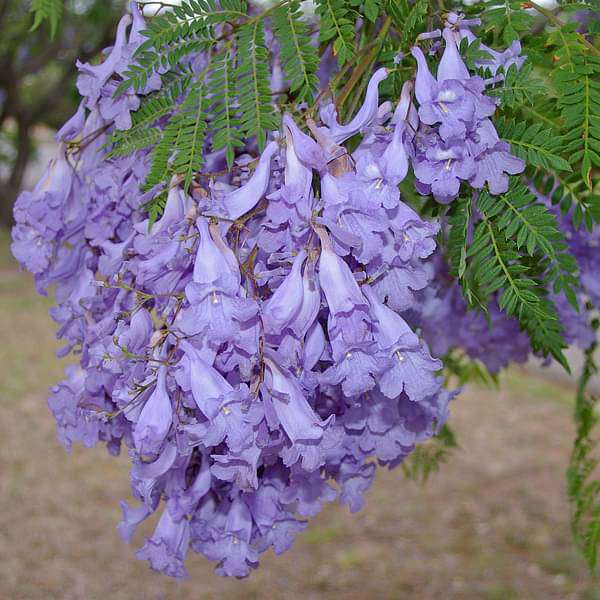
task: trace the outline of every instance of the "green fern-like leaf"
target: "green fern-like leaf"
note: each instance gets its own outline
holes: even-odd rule
[[[500,118],[495,122],[498,133],[502,139],[510,143],[513,152],[532,166],[563,171],[572,171],[569,162],[560,156],[562,145],[560,138],[558,138],[541,123],[530,124],[524,121],[517,121],[510,119]]]
[[[146,86],[149,78],[161,68],[175,71],[183,58],[191,54],[206,50],[214,44],[214,39],[207,20],[200,15],[193,17],[187,16],[184,20],[178,15],[179,9],[189,9],[189,5],[185,4],[178,8],[178,12],[169,12],[149,20],[147,29],[142,33],[148,38],[137,50],[134,56],[135,62],[130,65],[124,73],[124,79],[119,85],[114,96],[119,96],[131,88],[139,92]]]
[[[167,46],[162,50],[148,49],[144,44],[139,48],[146,48],[135,55],[136,62],[129,65],[123,74],[124,78],[115,91],[116,98],[131,88],[137,92],[143,90],[148,82],[149,78],[161,68],[167,69],[171,72],[187,72],[180,65],[183,58],[191,54],[207,50],[213,44],[213,40],[206,28],[203,38],[185,39],[177,40]]]
[[[593,357],[598,343],[593,343],[585,354],[585,360],[577,391],[575,409],[576,436],[567,473],[568,494],[571,505],[571,524],[573,535],[577,544],[588,563],[591,570],[595,571],[598,565],[598,550],[600,546],[600,480],[598,471],[597,440],[595,433],[598,422],[598,416],[596,410],[597,400],[587,389],[592,378],[598,371]],[[595,319],[591,326],[597,331],[599,322]]]
[[[578,270],[575,258],[569,253],[566,238],[559,228],[555,215],[544,205],[538,202],[536,197],[524,186],[517,179],[513,179],[507,193],[497,196],[492,196],[486,191],[481,193],[478,200],[478,207],[488,218],[493,220],[498,230],[502,232],[507,239],[514,240],[518,251],[525,250],[530,257],[534,257],[537,253],[543,255],[549,262],[544,277],[547,284],[551,284],[555,293],[564,292],[574,308],[578,308],[574,288],[578,286],[579,281],[575,274]]]
[[[191,87],[187,96],[165,127],[162,137],[155,147],[152,154],[152,164],[144,185],[145,190],[150,190],[158,186],[164,185],[172,176],[177,175],[182,178],[184,190],[188,190],[195,175],[201,168],[204,156],[204,145],[206,133],[208,116],[207,83],[205,78],[199,78]]]
[[[396,29],[401,33],[400,47],[405,48],[413,44],[415,36],[425,28],[426,21],[429,8],[429,2],[422,0],[416,0],[414,3],[407,0],[387,0],[385,6],[388,13],[392,18]]]
[[[471,198],[460,197],[454,204],[453,211],[450,216],[448,222],[450,228],[448,241],[450,270],[451,274],[460,279],[464,276],[466,270],[466,266],[468,247],[468,234],[472,216],[472,202]]]
[[[259,148],[263,148],[266,141],[266,132],[277,128],[277,120],[272,104],[270,90],[268,51],[265,46],[264,25],[262,20],[257,20],[241,27],[239,31],[237,53],[238,58],[237,79],[241,130],[248,137],[256,137]]]
[[[532,64],[528,62],[519,69],[513,64],[507,69],[502,82],[499,86],[487,91],[488,95],[499,98],[503,107],[513,107],[521,105],[533,105],[535,99],[539,96],[547,91],[547,86],[540,80],[532,76]]]
[[[149,20],[147,29],[143,33],[148,39],[137,50],[134,56],[135,62],[124,72],[124,80],[115,91],[117,96],[132,88],[139,91],[145,87],[149,77],[161,68],[173,70],[179,65],[184,57],[206,50],[214,46],[215,41],[212,25],[227,23],[236,23],[247,18],[247,3],[241,0],[226,0],[219,2],[212,0],[186,0],[179,6],[174,6],[171,11],[156,16]]]
[[[565,152],[569,157],[570,164],[574,167],[579,166],[582,178],[589,189],[593,188],[591,176],[593,166],[600,167],[600,84],[598,80],[600,72],[600,58],[590,54],[580,35],[576,30],[577,23],[570,23],[554,30],[550,35],[547,42],[555,48],[555,67],[553,73],[553,80],[558,96],[558,105],[562,113],[563,123],[566,133],[562,140]]]
[[[352,59],[355,53],[354,42],[355,33],[354,28],[354,22],[350,8],[349,3],[344,0],[316,0],[316,13],[320,18],[319,38],[321,43],[333,41],[333,53],[338,59],[340,65]]]
[[[498,306],[509,315],[517,318],[522,328],[528,333],[533,349],[546,355],[550,354],[568,370],[569,366],[562,351],[566,346],[562,334],[555,307],[547,297],[544,287],[536,276],[536,270],[520,250],[521,246],[509,234],[508,225],[502,219],[506,212],[495,208],[494,198],[484,193],[480,196],[477,206],[481,215],[481,221],[475,226],[472,242],[467,253],[468,267],[482,297],[489,297],[498,293]]]
[[[247,17],[247,7],[245,2],[231,0],[219,3],[213,0],[186,0],[179,6],[173,6],[172,10],[164,13],[149,20],[148,32],[149,42],[157,51],[161,51],[167,46],[179,40],[190,39],[196,36],[201,36],[208,26],[220,23],[231,23]]]
[[[482,78],[486,78],[491,76],[490,71],[479,66],[479,64],[491,60],[491,56],[489,52],[481,48],[481,40],[475,39],[471,41],[467,38],[463,38],[460,42],[459,47],[459,51],[465,63],[470,70],[474,71],[478,71]],[[491,92],[493,88],[488,91]]]
[[[299,0],[291,0],[274,10],[272,17],[273,27],[278,40],[279,39],[282,64],[290,83],[290,89],[297,94],[298,100],[310,101],[318,84],[317,71],[319,60],[316,47],[312,46],[307,24],[303,20]]]
[[[552,176],[558,185],[553,192],[552,197],[553,204],[560,204],[561,210],[564,214],[572,209],[572,218],[574,226],[578,228],[583,222],[589,231],[591,231],[595,223],[600,223],[600,195],[588,189],[582,179],[575,174],[567,176],[559,173],[553,173]]]
[[[188,75],[184,77],[175,77],[172,83],[168,84],[166,78],[163,82],[163,87],[158,93],[145,97],[141,100],[139,109],[132,113],[132,127],[125,131],[115,131],[111,136],[109,143],[112,147],[107,156],[109,158],[127,155],[155,144],[161,137],[161,132],[155,125],[157,121],[171,114],[177,102],[185,93],[191,81],[191,77]]]
[[[373,23],[376,21],[378,16],[381,9],[381,0],[364,0],[362,12],[367,18],[367,19]]]
[[[246,0],[184,0],[179,7],[174,6],[174,12],[180,19],[199,18],[205,19],[208,24],[213,24],[232,23],[246,18],[248,9]]]
[[[183,186],[185,191],[189,189],[195,173],[199,171],[203,161],[203,149],[207,125],[207,118],[206,83],[199,80],[182,105],[176,119],[179,130],[178,141],[175,151],[172,166],[173,173],[184,176]]]
[[[227,43],[222,52],[214,61],[215,66],[210,78],[210,91],[212,107],[211,111],[212,116],[211,128],[213,132],[212,145],[213,151],[225,150],[226,158],[229,168],[233,165],[235,154],[235,149],[243,146],[242,134],[240,130],[240,120],[237,114],[235,88],[235,66],[231,43]]]
[[[32,0],[30,11],[33,13],[33,23],[30,30],[34,31],[39,28],[44,21],[48,21],[50,28],[51,37],[54,38],[56,34],[57,29],[62,17],[64,9],[64,0]]]
[[[530,31],[535,19],[535,17],[526,11],[527,5],[520,0],[506,0],[502,1],[492,0],[486,0],[486,7],[483,13],[485,30],[492,31],[497,35],[501,36],[504,43],[508,45],[513,41],[518,39]]]
[[[569,214],[574,227],[578,230],[583,224],[591,232],[594,226],[600,219],[600,196],[588,189],[578,173],[563,173],[556,171],[549,173],[544,169],[529,170],[528,175],[529,179],[539,195],[549,197],[554,205],[558,205],[563,215]]]

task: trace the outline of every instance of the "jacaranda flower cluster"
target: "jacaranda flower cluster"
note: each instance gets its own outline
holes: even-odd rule
[[[196,179],[187,194],[176,176],[170,183],[164,213],[152,224],[142,208],[150,196],[139,191],[150,166],[148,151],[107,159],[105,145],[113,129],[127,130],[141,99],[131,91],[115,98],[115,87],[142,40],[143,20],[134,2],[132,16],[122,18],[114,46],[100,65],[79,64],[80,109],[58,134],[58,152],[35,190],[23,193],[16,204],[12,252],[34,276],[40,294],[52,289],[57,303],[51,312],[65,345],[60,355],[75,354],[80,360],[52,390],[49,401],[63,445],[104,443],[113,455],[125,448],[131,460],[130,481],[135,504],[124,502],[119,534],[129,542],[141,522],[158,512],[157,527],[136,554],[153,568],[175,578],[185,576],[185,558],[190,549],[215,562],[217,574],[242,578],[258,565],[260,552],[285,552],[311,516],[336,498],[357,512],[379,466],[397,467],[419,443],[435,435],[448,416],[448,403],[455,394],[443,388],[441,355],[457,344],[480,356],[494,372],[511,359],[526,359],[530,346],[514,321],[492,313],[490,330],[483,317],[468,312],[455,287],[445,284],[444,263],[435,246],[441,224],[423,219],[400,196],[399,188],[412,166],[418,188],[445,203],[457,197],[461,180],[496,194],[507,190],[507,174],[521,172],[523,164],[498,137],[490,118],[496,107],[481,78],[469,75],[456,43],[470,33],[463,21],[451,18],[443,34],[445,44],[435,78],[420,47],[412,50],[418,65],[415,81],[406,82],[396,107],[379,101],[379,86],[390,74],[382,67],[370,79],[363,104],[347,124],[340,123],[333,103],[322,104],[319,119],[301,124],[287,113],[260,155],[253,143],[238,153],[232,170],[227,171],[224,152],[206,156],[205,169],[218,175]],[[359,146],[350,153],[347,141],[361,134]],[[497,61],[519,60],[517,48]],[[141,94],[160,88],[156,76]],[[190,67],[205,68],[201,56]]]

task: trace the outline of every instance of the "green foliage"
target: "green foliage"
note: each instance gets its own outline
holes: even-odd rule
[[[542,195],[549,196],[564,214],[570,214],[575,228],[585,225],[590,231],[600,220],[600,198],[594,176],[600,165],[600,53],[594,37],[600,30],[592,22],[585,37],[577,31],[578,23],[566,23],[574,10],[598,10],[599,2],[560,2],[561,11],[551,11],[534,4],[535,12],[528,10],[529,4],[516,1],[499,2],[495,0],[468,8],[470,15],[482,17],[485,43],[497,47],[519,38],[529,60],[519,71],[512,65],[488,93],[500,99],[501,118],[493,119],[499,136],[510,143],[512,152],[528,162],[525,175]],[[493,197],[484,192],[478,196],[475,212],[472,197],[462,198],[452,207],[449,217],[448,253],[452,275],[459,278],[465,296],[471,305],[487,306],[487,302],[496,300],[507,313],[516,317],[529,335],[534,349],[551,354],[567,367],[562,351],[564,345],[555,309],[550,301],[549,292],[563,292],[576,307],[577,270],[575,260],[568,252],[565,238],[558,230],[555,218],[515,177],[507,194]],[[586,352],[586,360],[577,395],[575,418],[577,433],[568,473],[568,488],[572,509],[573,536],[592,570],[597,570],[600,541],[600,483],[596,436],[598,416],[596,399],[585,390],[596,369],[593,359],[595,345]],[[478,47],[463,40],[461,51],[469,67],[485,59],[477,55]],[[464,380],[472,376],[467,370],[462,370]],[[453,361],[451,355],[446,365],[449,371]],[[480,69],[483,78],[491,75]]]
[[[498,228],[507,238],[514,239],[518,251],[524,249],[531,258],[535,257],[536,253],[545,257],[550,262],[544,276],[547,284],[552,284],[554,293],[564,292],[576,310],[577,306],[574,289],[579,284],[576,276],[577,266],[575,259],[568,251],[568,246],[564,234],[559,230],[556,217],[524,186],[513,179],[512,185],[506,193],[494,198],[486,192],[481,194],[478,203],[478,208],[495,221]]]
[[[320,17],[319,28],[319,39],[321,43],[333,41],[333,53],[338,59],[338,63],[342,65],[353,58],[355,52],[354,47],[354,39],[355,35],[354,26],[354,16],[348,3],[344,0],[316,0],[316,14]]]
[[[272,104],[270,92],[270,77],[268,57],[264,36],[264,23],[260,20],[256,20],[241,27],[239,32],[237,53],[238,57],[237,80],[239,99],[240,124],[243,132],[247,137],[256,136],[260,150],[264,147],[266,140],[266,132],[277,128],[277,119]]]
[[[56,34],[57,29],[62,17],[64,8],[64,0],[32,0],[30,9],[33,14],[34,20],[30,31],[34,31],[39,28],[44,21],[48,21],[50,27],[51,37],[54,38]]]
[[[558,106],[561,110],[563,122],[566,133],[561,141],[572,166],[579,165],[582,178],[588,188],[592,188],[591,174],[593,166],[600,167],[600,57],[590,53],[582,37],[576,30],[577,23],[569,23],[553,31],[549,37],[548,44],[554,47],[555,65],[552,75],[558,98]]]
[[[512,65],[505,74],[505,80],[488,93],[501,99],[503,118],[496,123],[500,136],[510,142],[514,153],[525,159],[531,165],[526,174],[535,177],[537,187],[544,187],[550,172],[555,183],[552,196],[553,202],[561,205],[563,212],[570,211],[575,227],[583,223],[590,229],[600,215],[600,207],[592,178],[594,171],[600,164],[600,102],[599,97],[600,51],[593,43],[593,35],[586,38],[577,31],[577,22],[563,22],[575,10],[593,10],[592,2],[560,2],[563,12],[550,11],[534,3],[537,14],[530,12],[522,23],[534,16],[540,29],[532,36],[521,27],[516,27],[523,46],[523,51],[530,59],[519,71]],[[527,5],[514,2],[505,2],[493,10],[483,12],[484,29],[494,34],[494,41],[503,30],[501,17],[504,12],[521,23],[519,12],[526,16]]]
[[[501,310],[518,319],[521,326],[529,335],[533,349],[546,355],[551,354],[568,370],[568,364],[561,350],[566,347],[554,305],[548,297],[548,290],[565,293],[570,302],[576,306],[574,288],[578,283],[574,258],[567,251],[564,236],[559,230],[554,215],[536,200],[526,187],[514,180],[507,193],[494,197],[486,191],[480,193],[476,204],[481,218],[473,227],[472,241],[469,242],[470,216],[466,205],[471,201],[463,199],[456,212],[451,218],[449,256],[452,272],[459,276],[465,297],[471,306],[487,306],[492,296],[496,297]]]
[[[558,154],[562,151],[562,140],[545,127],[543,123],[535,123],[531,124],[522,120],[506,119],[501,117],[496,122],[496,128],[500,137],[509,143],[514,154],[526,161],[530,165],[550,170],[567,171],[572,171],[570,164]]]
[[[370,22],[374,23],[379,15],[381,8],[381,0],[364,0],[363,10],[362,11],[367,18]]]
[[[468,241],[468,235],[472,217],[472,199],[468,197],[461,197],[455,201],[455,205],[454,209],[450,215],[448,221],[450,228],[448,241],[450,270],[451,274],[460,279],[465,275],[467,263]]]
[[[567,473],[568,494],[571,504],[571,525],[574,537],[591,570],[595,570],[598,565],[598,549],[600,545],[600,479],[598,471],[597,440],[595,429],[598,423],[597,400],[587,389],[592,377],[599,371],[593,357],[597,347],[597,341],[586,351],[584,366],[579,381],[576,398],[575,411],[576,436]],[[593,326],[594,330],[598,330],[598,321],[594,319]]]
[[[472,359],[459,349],[454,348],[443,357],[445,377],[445,384],[447,385],[451,382],[456,381],[459,386],[463,386],[468,383],[474,383],[481,386],[495,389],[499,387],[498,375],[494,373],[490,373],[481,361]]]
[[[557,185],[552,194],[552,200],[554,204],[560,204],[561,210],[564,214],[573,208],[572,216],[573,224],[578,229],[582,222],[591,231],[594,223],[600,223],[600,195],[588,189],[583,180],[576,174],[565,176],[562,174],[553,173],[552,176]]]
[[[225,150],[227,163],[231,169],[235,155],[235,149],[243,146],[241,127],[236,107],[235,80],[235,62],[232,53],[232,43],[227,43],[223,52],[216,58],[210,80],[210,91],[213,116],[211,126],[213,132],[212,147],[213,151]]]
[[[505,44],[508,45],[513,41],[519,39],[526,33],[530,31],[534,20],[534,16],[524,10],[524,2],[521,0],[506,0],[502,1],[492,0],[486,0],[484,9],[485,19],[485,28],[494,31],[495,35],[500,36]]]
[[[459,280],[464,298],[470,308],[476,308],[486,313],[488,309],[488,300],[480,290],[478,282],[474,279],[472,269],[467,269],[468,265],[467,260],[474,227],[473,214],[474,200],[470,194],[465,197],[461,197],[454,201],[454,205],[448,216],[448,260],[450,274]]]
[[[394,25],[400,34],[400,47],[405,48],[413,44],[417,33],[421,32],[425,27],[427,17],[429,9],[429,2],[422,0],[415,0],[415,2],[410,2],[407,0],[386,0],[385,7],[388,13],[393,18]]]
[[[112,146],[107,156],[109,158],[131,154],[136,151],[147,148],[158,142],[161,137],[161,132],[155,125],[158,120],[167,116],[173,111],[173,107],[186,91],[191,81],[191,76],[181,77],[176,77],[170,84],[166,78],[159,93],[142,98],[139,109],[132,114],[132,127],[125,131],[116,130],[111,135],[108,145]]]
[[[475,39],[471,41],[467,38],[463,38],[460,42],[459,47],[459,51],[468,69],[472,71],[479,71],[483,78],[491,75],[487,69],[483,69],[477,66],[477,62],[489,61],[491,58],[490,53],[481,48],[481,40]]]
[[[291,91],[296,93],[298,100],[310,101],[318,84],[316,73],[319,62],[317,50],[311,43],[307,24],[303,21],[299,0],[291,0],[274,10],[272,18],[274,30],[280,44],[281,60],[286,74],[290,82]],[[375,8],[377,14],[379,8]]]
[[[148,29],[142,33],[149,38],[136,50],[135,63],[130,65],[125,73],[125,80],[117,87],[116,95],[120,95],[130,88],[138,91],[144,88],[149,77],[161,68],[174,69],[181,63],[182,59],[194,53],[212,48],[216,42],[212,25],[233,22],[241,18],[246,19],[247,5],[244,0],[228,0],[218,3],[214,0],[186,0],[181,5],[154,17],[148,21]]]
[[[545,95],[537,97],[532,105],[525,103],[521,103],[515,106],[512,111],[505,111],[514,116],[518,119],[523,118],[531,122],[540,123],[550,132],[558,138],[562,133],[562,125],[559,111],[556,105],[556,100]]]
[[[426,442],[417,445],[411,454],[402,464],[402,468],[405,476],[422,484],[426,483],[432,473],[438,471],[442,464],[447,461],[452,451],[458,447],[455,435],[448,425],[444,424],[437,435]]]
[[[194,176],[200,169],[204,156],[203,148],[206,134],[207,122],[207,112],[209,105],[207,98],[207,78],[199,77],[193,82],[189,93],[165,127],[162,137],[155,147],[152,156],[152,164],[145,182],[145,189],[149,190],[166,182],[173,176],[178,176],[183,180],[184,190],[188,190]]]
[[[487,92],[490,96],[500,98],[502,108],[510,107],[511,108],[521,105],[533,105],[535,99],[539,96],[547,91],[547,86],[539,79],[535,78],[532,74],[532,63],[526,62],[519,70],[515,64],[510,65],[504,74],[504,79],[501,85],[492,89]]]
[[[536,169],[530,175],[531,181],[539,194],[550,198],[553,205],[558,205],[563,215],[569,213],[574,227],[578,229],[583,225],[591,232],[595,224],[600,221],[600,196],[593,191],[589,190],[581,178],[579,172],[565,173],[557,172],[547,173],[546,170]]]

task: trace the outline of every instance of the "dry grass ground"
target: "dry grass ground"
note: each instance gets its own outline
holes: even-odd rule
[[[121,542],[114,527],[119,519],[118,499],[128,497],[127,458],[113,459],[100,448],[89,450],[78,448],[69,456],[55,440],[54,424],[45,404],[45,388],[60,375],[61,368],[52,353],[56,346],[45,300],[35,296],[28,276],[18,273],[6,254],[4,237],[0,259],[0,599],[64,600],[229,599],[372,599],[600,599],[600,593],[571,544],[563,479],[571,442],[570,391],[513,369],[500,392],[470,388],[454,405],[451,419],[462,447],[425,488],[405,480],[399,471],[379,473],[362,512],[354,516],[338,505],[328,506],[284,557],[265,556],[261,568],[245,581],[224,580],[213,575],[211,566],[195,555],[189,560],[190,580],[179,584],[152,573],[133,557],[133,549]]]

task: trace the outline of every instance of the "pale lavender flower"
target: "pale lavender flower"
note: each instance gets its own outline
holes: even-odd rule
[[[439,202],[446,203],[450,202],[458,195],[461,180],[470,180],[474,177],[477,182],[481,176],[477,173],[477,168],[473,159],[468,153],[466,147],[457,140],[446,142],[440,140],[434,145],[429,147],[422,156],[416,158],[414,164],[414,172],[419,181],[430,186],[434,196]]]
[[[140,454],[156,454],[162,445],[172,425],[173,419],[173,413],[170,396],[166,385],[167,368],[163,366],[159,368],[156,384],[153,391],[146,401],[134,428],[133,435],[136,447]]]
[[[202,545],[203,552],[211,560],[217,561],[218,565],[216,570],[217,574],[236,577],[245,577],[250,573],[250,569],[257,566],[258,552],[250,546],[252,531],[252,519],[249,509],[243,499],[237,498],[231,504],[223,527],[215,531],[212,535],[213,539]]]
[[[136,553],[137,558],[148,561],[153,569],[180,580],[188,575],[184,565],[190,541],[190,527],[188,519],[182,519],[177,522],[173,520],[168,510],[165,508],[152,536],[146,540],[145,546]]]

